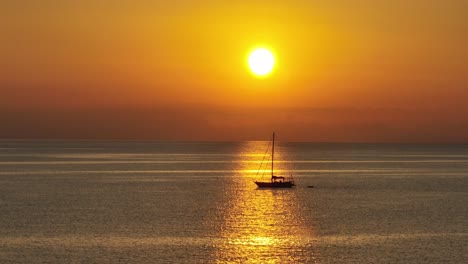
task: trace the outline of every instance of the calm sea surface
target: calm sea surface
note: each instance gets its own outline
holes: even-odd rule
[[[258,190],[253,180],[267,177],[269,162],[261,165],[268,142],[211,143],[203,142],[118,142],[56,141],[0,141],[0,263],[294,263],[468,263],[468,145],[404,145],[277,143],[277,174],[293,174],[297,185],[295,189],[273,190]]]

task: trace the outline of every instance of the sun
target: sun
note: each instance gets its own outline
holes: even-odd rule
[[[275,64],[275,59],[273,53],[269,50],[265,48],[256,48],[249,54],[248,59],[248,63],[249,67],[253,74],[259,77],[264,77],[268,75],[273,71]]]

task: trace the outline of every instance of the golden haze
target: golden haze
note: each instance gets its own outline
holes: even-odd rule
[[[90,1],[66,1],[50,0],[39,3],[0,2],[0,90],[0,122],[11,124],[0,133],[0,138],[73,138],[219,140],[261,139],[273,129],[281,131],[291,140],[312,141],[365,141],[406,142],[420,141],[453,142],[468,141],[468,107],[465,102],[468,97],[467,58],[467,25],[464,17],[468,10],[467,1],[377,1],[364,0],[351,3],[346,1],[293,1],[283,2],[261,1],[180,1],[173,3],[146,1],[122,1],[109,3]],[[245,54],[252,47],[265,42],[274,48],[277,62],[274,73],[266,79],[254,79],[245,67]],[[85,133],[72,128],[76,125],[89,127]]]

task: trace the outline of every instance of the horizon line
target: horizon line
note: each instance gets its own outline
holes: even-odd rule
[[[172,139],[102,139],[70,138],[57,138],[53,139],[47,138],[0,138],[0,141],[64,141],[87,142],[169,142],[167,143],[173,142],[202,143],[230,143],[253,142],[268,142],[271,140],[198,140],[182,139],[178,140]],[[468,145],[468,142],[436,141],[431,142],[419,141],[367,141],[369,142],[362,141],[358,141],[354,142],[350,141],[307,141],[297,140],[299,141],[291,140],[275,140],[276,142],[291,143],[325,144],[374,144],[391,145],[395,144],[406,145]]]

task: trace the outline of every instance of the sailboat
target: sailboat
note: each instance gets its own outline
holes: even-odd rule
[[[260,188],[291,188],[295,185],[294,180],[290,179],[286,179],[286,178],[282,176],[278,176],[274,175],[274,157],[275,137],[275,132],[273,132],[272,143],[272,151],[271,155],[272,159],[271,166],[271,180],[269,181],[263,182],[259,181],[255,181],[255,184]]]

